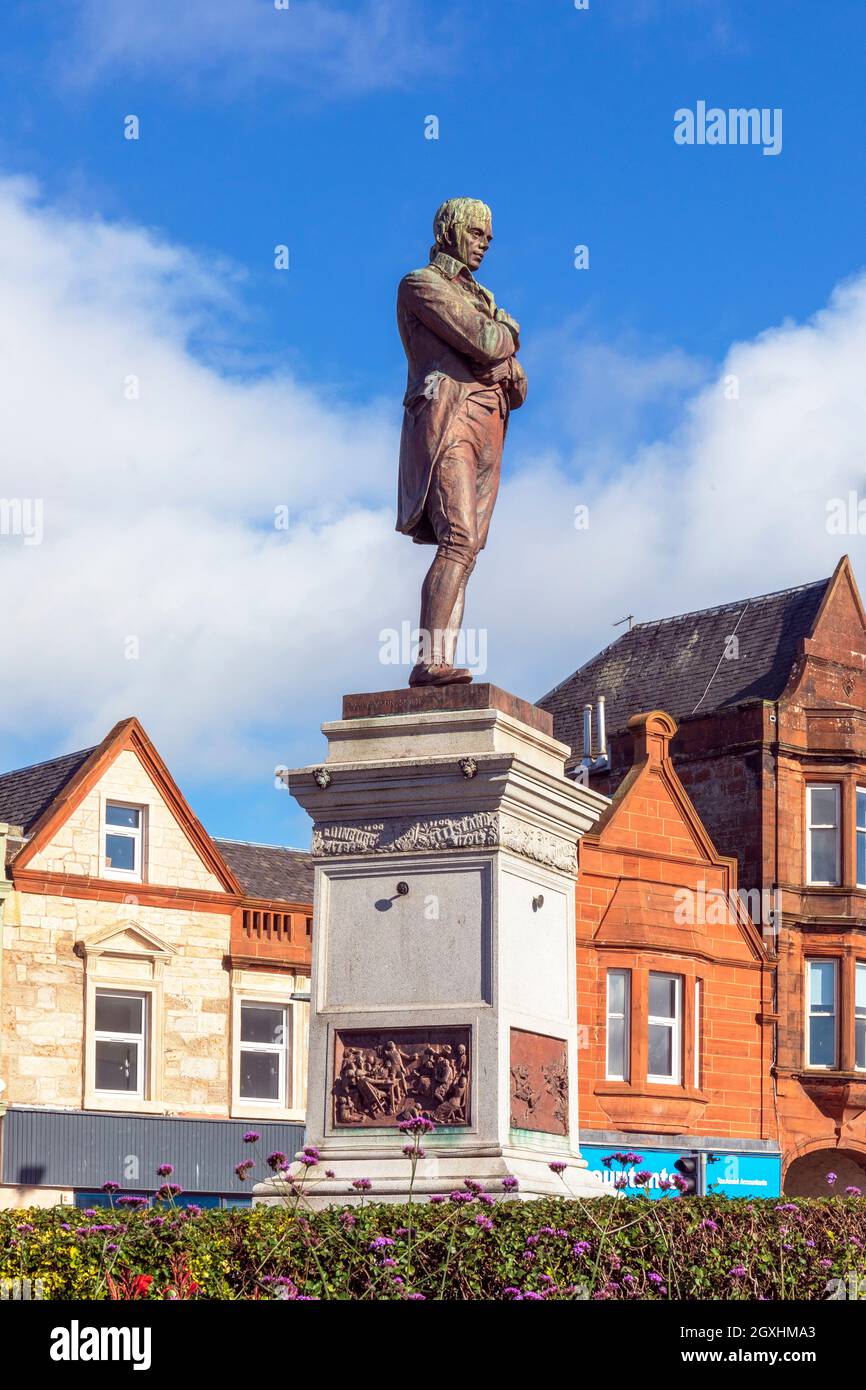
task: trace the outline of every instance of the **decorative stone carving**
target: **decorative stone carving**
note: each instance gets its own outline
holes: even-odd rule
[[[336,1034],[333,1085],[334,1125],[341,1127],[393,1127],[401,1120],[422,1115],[434,1120],[438,1125],[467,1126],[470,1120],[470,1028],[443,1028],[353,1031],[340,1031]]]
[[[477,775],[478,767],[477,761],[474,757],[468,756],[460,759],[460,767],[464,777],[469,780]]]
[[[510,1036],[511,1070],[511,1123],[512,1127],[559,1135],[568,1135],[568,1082],[566,1041],[562,1039],[512,1028]]]
[[[501,815],[500,820],[500,842],[502,847],[541,864],[576,875],[577,867],[577,852],[576,843],[561,839],[530,825],[525,824],[507,815]]]
[[[331,784],[332,776],[329,770],[324,767],[320,767],[313,770],[312,776],[317,785],[322,789],[326,789]]]
[[[401,853],[459,848],[504,848],[535,862],[569,873],[576,873],[576,845],[509,817],[492,811],[478,811],[454,816],[442,816],[426,819],[400,819],[352,824],[320,824],[315,827],[312,838],[313,856]]]

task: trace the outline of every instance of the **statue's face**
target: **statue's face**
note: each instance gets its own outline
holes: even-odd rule
[[[476,218],[468,222],[456,222],[452,228],[450,253],[473,271],[479,267],[492,240],[492,225]]]

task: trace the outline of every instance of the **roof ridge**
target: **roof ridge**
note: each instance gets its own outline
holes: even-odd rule
[[[34,764],[29,764],[0,773],[0,780],[24,772],[34,771],[65,759],[88,756],[102,745],[98,744],[91,747],[57,755]]]
[[[760,602],[767,599],[803,592],[829,583],[832,576],[826,578],[758,595],[749,596],[729,602],[656,619],[643,621],[635,624],[629,631],[633,631],[637,629],[657,626],[687,618],[718,613]],[[623,637],[629,634],[624,632]]]
[[[217,844],[222,843],[239,845],[258,848],[278,849],[295,853],[310,854],[311,850],[290,846],[261,842],[257,842],[224,836],[212,835],[211,837]]]

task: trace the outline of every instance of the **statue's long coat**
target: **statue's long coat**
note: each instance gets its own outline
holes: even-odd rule
[[[436,543],[424,510],[433,468],[447,440],[451,419],[469,394],[489,389],[475,378],[470,364],[489,366],[514,356],[517,347],[508,325],[496,321],[493,296],[476,282],[464,265],[447,254],[437,253],[428,266],[408,273],[399,284],[397,307],[398,327],[409,365],[400,450],[397,529],[420,543]],[[512,409],[522,404],[526,394],[526,377],[516,359],[505,395]]]

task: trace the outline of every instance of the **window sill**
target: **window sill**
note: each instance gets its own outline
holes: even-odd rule
[[[232,1102],[230,1114],[231,1118],[256,1121],[262,1124],[275,1121],[281,1122],[304,1123],[305,1117],[304,1110],[291,1107],[270,1106],[266,1103],[259,1103],[244,1100]]]
[[[703,1090],[679,1085],[644,1081],[633,1083],[605,1081],[594,1088],[594,1094],[615,1128],[626,1131],[680,1133],[690,1128],[698,1119],[710,1098]]]

